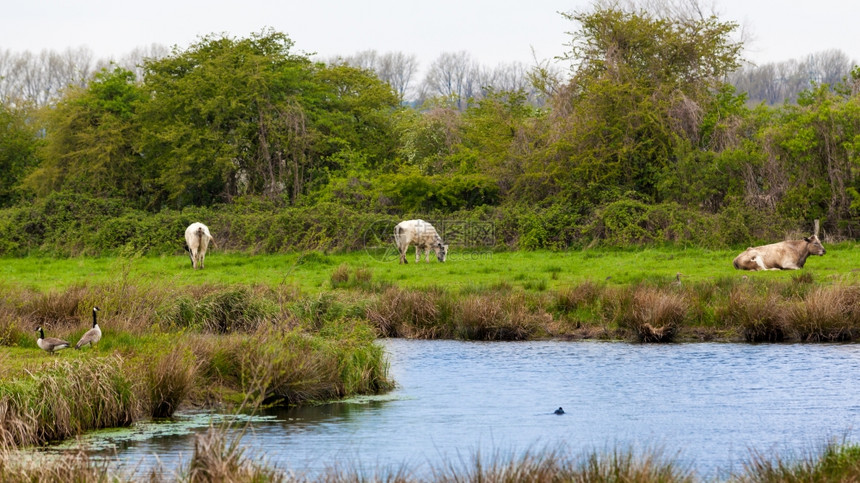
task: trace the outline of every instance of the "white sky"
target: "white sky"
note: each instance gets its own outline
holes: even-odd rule
[[[317,53],[323,59],[375,48],[380,53],[395,51],[416,55],[423,70],[443,52],[467,51],[480,64],[491,67],[503,62],[518,61],[532,65],[532,48],[540,60],[564,54],[569,32],[577,27],[556,12],[589,9],[590,0],[340,0],[283,0],[277,3],[261,0],[228,1],[224,0],[148,0],[142,3],[119,0],[21,0],[6,2],[0,12],[0,50],[39,52],[44,49],[62,51],[69,47],[89,46],[97,58],[118,58],[138,47],[145,47],[153,43],[184,48],[206,33],[225,33],[240,38],[268,27],[287,34],[294,42],[297,52]],[[736,21],[754,34],[753,42],[747,44],[746,58],[757,63],[786,60],[829,49],[838,48],[856,61],[860,61],[860,31],[856,28],[860,13],[860,0],[701,0],[702,5],[714,3],[721,19]]]

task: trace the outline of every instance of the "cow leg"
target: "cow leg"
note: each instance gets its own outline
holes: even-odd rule
[[[398,249],[400,257],[399,263],[402,264],[407,264],[408,262],[406,258],[406,253],[408,249],[408,246],[404,248],[399,247],[398,245]]]
[[[416,245],[415,250],[415,257],[416,263],[419,263],[420,261],[420,251],[421,249],[419,245]]]

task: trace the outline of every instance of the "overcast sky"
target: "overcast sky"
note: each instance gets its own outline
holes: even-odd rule
[[[490,68],[502,62],[518,61],[531,65],[534,51],[539,59],[548,59],[565,52],[566,33],[577,27],[557,13],[590,8],[590,0],[424,0],[284,0],[276,3],[261,0],[219,1],[149,0],[145,2],[127,2],[119,0],[24,0],[5,3],[0,16],[0,50],[40,52],[43,48],[58,51],[87,45],[98,58],[118,58],[134,49],[155,43],[183,48],[209,33],[224,33],[242,38],[268,27],[287,34],[300,52],[315,53],[323,59],[370,49],[383,53],[393,51],[416,55],[423,69],[443,52],[467,51],[478,62]],[[860,15],[860,0],[702,0],[703,5],[715,5],[721,19],[736,21],[755,36],[747,46],[746,58],[757,63],[786,60],[829,49],[840,49],[857,62],[860,57],[860,34],[856,26]]]

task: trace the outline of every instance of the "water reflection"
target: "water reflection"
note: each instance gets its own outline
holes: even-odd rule
[[[801,454],[819,447],[830,437],[853,437],[860,404],[852,388],[860,377],[860,345],[760,345],[714,344],[641,345],[623,343],[550,341],[511,343],[385,340],[392,376],[399,386],[389,394],[322,406],[271,410],[250,421],[242,440],[247,454],[284,469],[315,473],[337,464],[372,474],[381,469],[394,471],[405,466],[420,473],[451,460],[468,461],[475,452],[510,454],[549,447],[573,452],[663,448],[707,477],[724,477],[726,471],[739,470],[752,448],[765,452]],[[113,445],[122,467],[146,469],[158,463],[175,470],[187,462],[193,448],[193,434],[207,429],[207,415],[182,415],[174,425],[178,434],[162,431],[148,437],[120,440]],[[552,413],[562,405],[565,415]]]

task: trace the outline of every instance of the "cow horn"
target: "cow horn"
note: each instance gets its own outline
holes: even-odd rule
[[[814,236],[818,237],[819,233],[819,221],[820,220],[816,219],[814,221]]]

